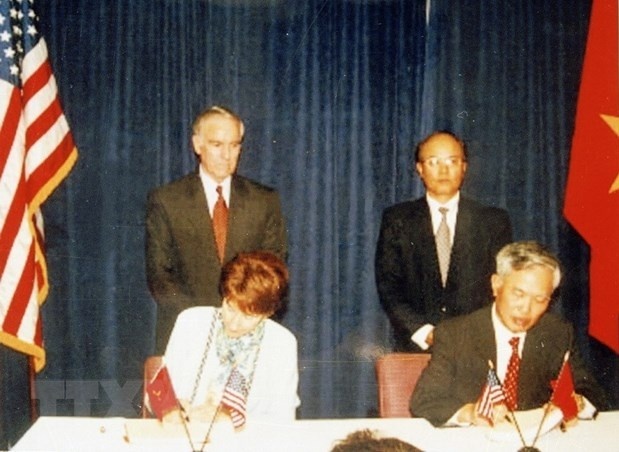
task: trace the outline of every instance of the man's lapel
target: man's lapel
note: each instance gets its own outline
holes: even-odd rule
[[[476,339],[474,346],[475,354],[480,358],[484,360],[486,367],[486,372],[488,368],[488,360],[492,361],[493,365],[496,366],[497,352],[495,336],[492,321],[491,306],[487,306],[483,311],[478,322],[472,325],[475,330],[474,335]]]
[[[185,218],[188,224],[188,231],[195,231],[194,241],[189,246],[203,248],[205,255],[209,255],[214,254],[216,257],[216,252],[212,221],[209,213],[208,206],[204,189],[198,174],[196,173],[194,178],[191,178],[187,186],[187,206],[183,208],[181,213]]]
[[[525,405],[538,404],[543,402],[540,398],[540,393],[550,389],[550,379],[557,377],[555,376],[548,376],[547,370],[551,368],[558,357],[562,357],[566,350],[560,350],[560,345],[557,343],[555,335],[546,320],[546,313],[540,319],[536,325],[527,332],[522,354],[522,358],[519,375],[519,389],[520,393],[519,398]]]
[[[248,199],[249,190],[246,184],[239,177],[232,175],[231,188],[227,237],[224,260],[226,261],[233,257],[237,252],[238,245],[243,242],[243,235],[252,227],[251,208],[252,207]]]
[[[413,224],[419,228],[420,243],[417,248],[422,257],[423,265],[426,269],[432,269],[432,277],[438,286],[442,286],[438,259],[430,209],[425,197],[419,200],[421,205],[417,212],[418,218],[413,220]]]
[[[477,254],[473,248],[475,241],[472,237],[472,232],[474,219],[466,199],[461,197],[459,203],[456,225],[450,263],[450,267],[448,277],[448,282],[457,282],[457,280],[463,278],[462,274],[467,272],[467,268],[462,263],[466,260],[466,256],[471,256]]]

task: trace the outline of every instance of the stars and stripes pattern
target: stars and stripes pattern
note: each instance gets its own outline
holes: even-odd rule
[[[494,405],[505,401],[505,397],[499,380],[493,369],[488,370],[486,385],[485,383],[477,408],[477,411],[480,416],[488,419],[492,419]]]
[[[50,65],[46,43],[37,28],[38,18],[33,9],[33,0],[0,0],[0,343],[34,357],[35,370],[40,371],[45,363],[39,308],[46,298],[48,290],[47,269],[44,254],[43,222],[40,206],[67,175],[77,159],[77,151],[59,100],[56,82]]]
[[[243,426],[246,421],[246,401],[248,393],[248,386],[246,380],[236,367],[234,367],[231,373],[223,393],[221,404],[228,409],[234,428],[237,429]]]

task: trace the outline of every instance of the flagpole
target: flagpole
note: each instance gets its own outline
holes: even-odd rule
[[[181,402],[177,398],[177,402],[179,406],[178,414],[181,419],[181,422],[183,426],[190,445],[192,452],[196,452],[197,450],[194,445],[188,425],[189,418],[184,407]]]
[[[551,405],[550,400],[545,406],[542,419],[539,425],[531,447],[533,447],[538,439],[543,425],[545,420],[547,416],[550,411]],[[559,379],[563,371],[564,371],[565,365],[569,358],[570,353],[569,350],[565,352],[564,358],[557,380]],[[551,400],[554,393],[554,390],[552,395],[551,393]]]
[[[531,445],[531,447],[535,449],[536,450],[534,447],[538,439],[541,432],[542,427],[548,414],[550,411],[551,404],[547,403],[544,408],[544,410],[542,418],[537,430],[536,434]]]
[[[36,374],[34,358],[33,356],[30,356],[28,360],[29,387],[31,417],[31,422],[33,423],[37,420],[38,416],[36,405]]]
[[[199,450],[199,452],[203,451],[205,446],[207,443],[215,421],[220,411],[221,403],[217,405],[214,415],[209,425],[209,427]]]
[[[217,417],[220,411],[221,406],[223,401],[220,401],[216,408],[214,415],[210,423],[204,439],[201,445],[200,452],[202,452],[207,442]],[[231,370],[224,386],[224,390],[228,385],[235,370],[237,366],[235,362]],[[223,400],[223,393],[222,398]]]
[[[505,404],[516,428],[520,439],[523,445],[519,452],[530,451],[532,452],[538,450],[532,446],[527,446],[527,445],[523,436],[517,419],[514,412],[508,404]],[[499,386],[504,398],[507,399],[502,383],[498,377],[494,366],[491,360],[487,360],[491,371],[499,382]],[[507,418],[508,422],[511,419]]]

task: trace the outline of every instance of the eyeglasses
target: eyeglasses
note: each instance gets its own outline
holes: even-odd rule
[[[462,163],[467,161],[461,157],[453,156],[449,156],[447,157],[431,157],[421,161],[421,163],[426,165],[432,168],[436,168],[441,164],[451,168],[452,167],[458,166]]]

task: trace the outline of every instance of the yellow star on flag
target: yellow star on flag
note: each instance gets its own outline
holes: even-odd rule
[[[619,117],[612,116],[606,115],[601,115],[602,119],[608,124],[615,133],[619,136]],[[609,194],[619,190],[619,173],[617,177],[609,189]]]

